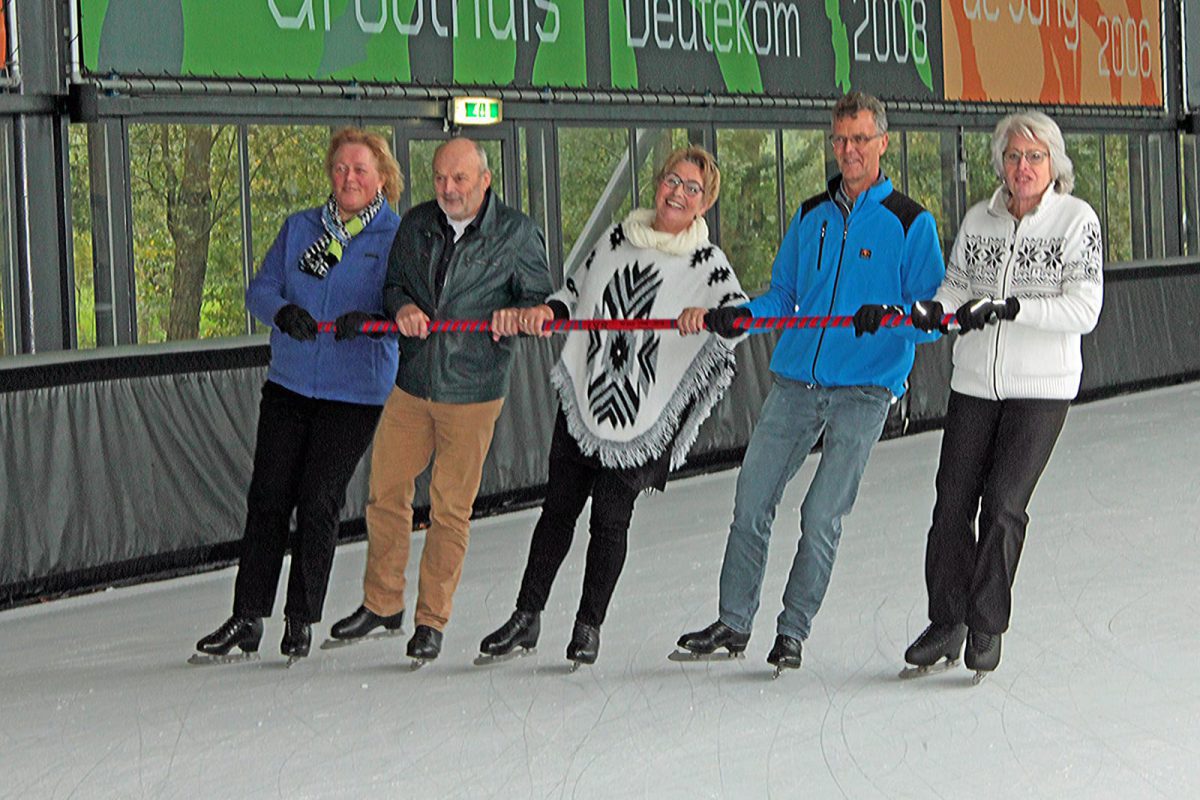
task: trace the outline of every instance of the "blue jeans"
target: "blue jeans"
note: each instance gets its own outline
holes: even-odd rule
[[[737,482],[734,512],[720,578],[720,621],[737,631],[749,634],[759,604],[772,525],[782,494],[823,432],[824,440],[820,462],[801,508],[801,536],[783,596],[784,607],[777,621],[777,632],[803,641],[809,636],[812,621],[826,593],[841,533],[841,518],[851,510],[871,449],[879,437],[892,399],[889,390],[878,386],[832,387],[813,386],[776,376],[750,441]]]

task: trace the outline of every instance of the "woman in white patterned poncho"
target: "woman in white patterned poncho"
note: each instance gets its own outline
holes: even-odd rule
[[[710,153],[697,146],[671,152],[656,177],[655,209],[636,210],[602,236],[587,259],[543,305],[522,311],[521,326],[524,333],[544,335],[543,323],[553,318],[677,318],[679,333],[652,331],[595,331],[570,335],[550,378],[561,400],[551,446],[547,495],[533,537],[515,611],[510,620],[480,643],[485,661],[537,645],[541,613],[558,570],[571,544],[576,521],[590,495],[592,504],[583,592],[566,658],[578,663],[594,663],[598,654],[600,628],[626,557],[628,531],[636,498],[644,489],[664,489],[668,471],[682,464],[700,426],[733,376],[733,342],[704,331],[705,310],[747,300],[725,255],[710,242],[703,215],[718,199],[720,174]]]

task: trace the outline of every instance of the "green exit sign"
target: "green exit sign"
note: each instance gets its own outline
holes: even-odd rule
[[[457,97],[452,99],[451,116],[451,122],[456,125],[487,125],[499,123],[502,118],[502,103],[499,99],[484,97]]]

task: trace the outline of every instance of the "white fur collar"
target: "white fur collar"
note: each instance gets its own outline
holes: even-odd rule
[[[709,229],[703,217],[699,217],[685,230],[677,234],[671,234],[654,230],[652,226],[655,216],[654,209],[634,209],[622,223],[625,234],[633,245],[643,248],[655,249],[673,255],[680,255],[691,252],[709,240]]]

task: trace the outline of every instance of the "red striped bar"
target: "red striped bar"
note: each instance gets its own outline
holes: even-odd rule
[[[559,332],[602,330],[633,331],[644,330],[669,330],[678,328],[676,319],[568,319],[546,321],[544,330]],[[853,327],[853,316],[830,316],[744,317],[734,321],[734,328],[756,330],[803,328],[817,329]],[[431,320],[429,324],[429,332],[490,332],[491,326],[489,320]],[[389,321],[370,321],[363,324],[361,331],[365,333],[390,333],[399,331],[397,324]],[[892,328],[912,325],[911,318],[905,315],[893,314],[883,317],[882,326]],[[318,322],[319,332],[334,332],[334,322]],[[943,325],[953,328],[956,324],[955,314],[946,314],[943,318]]]

